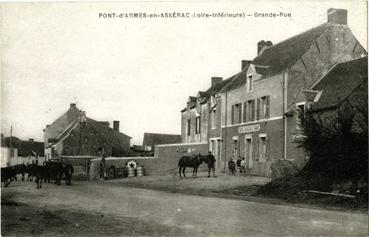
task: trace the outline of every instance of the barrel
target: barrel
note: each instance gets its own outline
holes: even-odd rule
[[[137,169],[137,176],[142,177],[140,176],[144,176],[144,167],[142,166],[138,166]]]
[[[128,177],[134,177],[135,175],[135,168],[132,167],[128,167]]]

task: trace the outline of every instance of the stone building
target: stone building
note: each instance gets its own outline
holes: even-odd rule
[[[131,137],[119,131],[119,121],[113,121],[113,128],[109,127],[109,122],[105,121],[97,121],[87,117],[85,112],[78,109],[73,102],[68,110],[51,124],[46,126],[44,130],[45,154],[48,158],[54,157],[54,155],[65,156],[95,156],[99,155],[99,150],[104,149],[107,156],[126,156],[130,155],[130,143]]]
[[[343,9],[328,9],[327,14],[327,22],[273,45],[270,41],[261,41],[256,45],[258,54],[252,61],[244,60],[241,71],[233,77],[210,97],[205,110],[198,108],[199,95],[195,98],[191,97],[188,101],[186,110],[182,110],[182,136],[185,141],[201,141],[209,143],[209,149],[218,154],[218,168],[223,169],[230,157],[242,157],[246,159],[249,173],[254,175],[271,176],[271,164],[278,159],[291,160],[300,167],[304,165],[306,158],[303,149],[298,147],[297,141],[301,132],[299,124],[298,111],[305,111],[309,96],[309,91],[317,91],[318,82],[323,78],[339,64],[348,61],[366,56],[367,52],[360,44],[347,26],[347,11]],[[194,117],[199,116],[199,111],[205,114],[206,120],[200,120],[208,123],[207,130],[206,134],[201,133],[200,139],[187,125],[196,126]],[[340,94],[339,90],[333,88],[327,97],[335,97],[335,93]],[[190,123],[188,117],[192,118]],[[191,114],[187,112],[193,110]]]

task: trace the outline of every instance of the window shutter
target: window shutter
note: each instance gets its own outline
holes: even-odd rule
[[[259,120],[260,118],[260,98],[257,99],[256,115],[256,120]]]
[[[255,118],[255,100],[253,100],[251,104],[252,104],[252,108],[251,119],[249,120],[253,121]]]
[[[266,112],[265,117],[268,118],[270,117],[270,96],[267,96],[266,99]]]
[[[238,107],[239,111],[238,112],[238,123],[241,123],[242,121],[242,103],[240,103]]]
[[[245,123],[246,122],[247,114],[247,102],[244,102],[243,105],[243,122]]]
[[[199,116],[199,133],[201,133],[201,116]]]
[[[233,126],[234,122],[234,105],[232,105],[231,114],[231,123]]]

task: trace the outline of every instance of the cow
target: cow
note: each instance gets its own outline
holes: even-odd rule
[[[15,180],[17,180],[17,176],[16,175],[21,174],[22,174],[22,181],[26,180],[25,179],[25,173],[27,173],[27,168],[25,164],[18,164],[14,166],[13,166],[15,171]]]
[[[65,179],[65,184],[67,185],[71,185],[72,175],[74,171],[74,169],[72,165],[70,164],[63,164],[63,171]]]
[[[4,183],[4,187],[7,187],[15,177],[16,175],[14,167],[2,167],[1,170],[1,182]]]
[[[44,178],[48,183],[53,182],[54,182],[54,184],[60,185],[63,173],[63,164],[59,162],[55,161],[46,161],[48,162],[44,162],[45,169],[46,174]]]

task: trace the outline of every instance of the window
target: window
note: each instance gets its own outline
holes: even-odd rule
[[[191,134],[191,120],[187,120],[187,136],[190,136]]]
[[[268,160],[268,140],[266,135],[265,134],[261,134],[259,135],[258,150],[258,160],[261,162],[266,162],[264,161]]]
[[[296,104],[297,109],[296,112],[297,112],[296,115],[296,129],[301,131],[302,130],[303,130],[301,118],[305,112],[305,103],[298,103],[300,104]]]
[[[247,103],[247,121],[253,121],[255,116],[254,114],[255,106],[254,100],[249,100]]]
[[[253,87],[253,82],[252,75],[249,75],[247,78],[247,89],[248,93],[250,91],[252,91]]]
[[[269,109],[270,111],[270,101],[269,96],[265,96],[258,99],[257,112],[257,119],[264,119],[269,118],[270,114]]]
[[[216,110],[214,109],[211,113],[211,128],[214,129],[216,128]]]
[[[251,168],[252,166],[252,156],[253,150],[252,141],[252,137],[245,137],[245,156],[246,160],[248,163],[248,167]]]
[[[232,113],[231,120],[232,124],[237,124],[241,123],[241,103],[236,104],[232,105]]]
[[[233,144],[233,157],[238,157],[239,156],[238,153],[238,147],[239,145],[238,140],[234,139],[233,142],[232,146]]]
[[[196,119],[195,133],[198,134],[202,133],[201,132],[201,116],[197,116]]]

